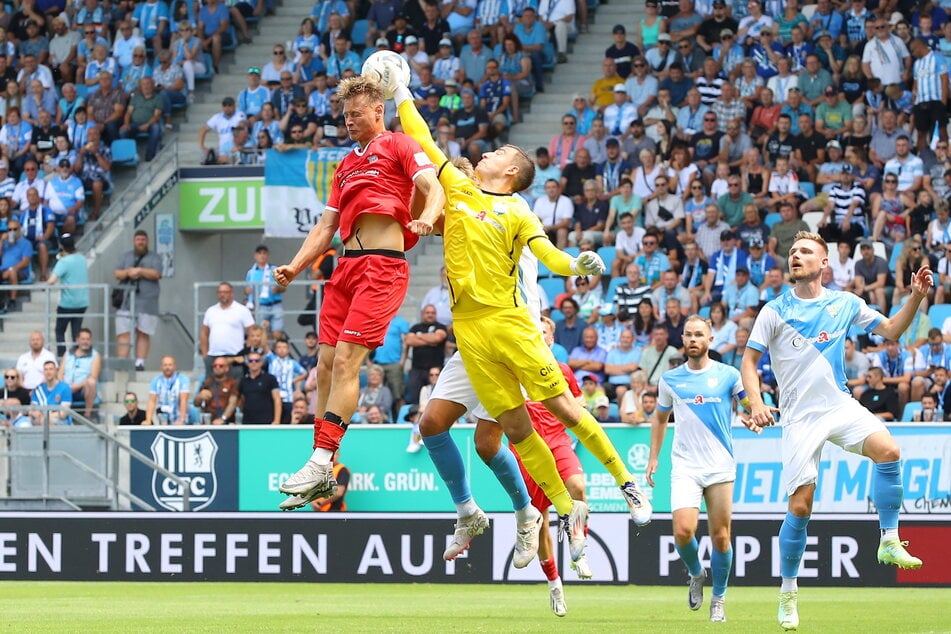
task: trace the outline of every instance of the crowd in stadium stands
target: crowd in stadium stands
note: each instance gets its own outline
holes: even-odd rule
[[[900,342],[852,331],[845,365],[850,391],[885,420],[901,419],[910,403],[917,419],[945,419],[951,352],[951,312],[943,309],[951,289],[951,160],[948,149],[948,72],[951,54],[951,3],[861,0],[801,6],[793,0],[646,0],[645,17],[613,27],[598,77],[587,93],[575,94],[554,127],[549,145],[535,149],[536,179],[523,195],[557,245],[572,251],[597,250],[609,266],[604,276],[559,277],[540,271],[543,309],[556,320],[556,356],[575,370],[586,404],[600,420],[638,424],[653,420],[659,376],[683,361],[683,317],[696,311],[713,321],[712,354],[739,368],[752,322],[763,304],[788,290],[785,254],[798,230],[815,229],[830,243],[830,265],[824,272],[825,287],[857,293],[886,314],[905,301],[912,272],[927,262],[936,273],[936,286]],[[567,61],[570,41],[587,31],[589,3],[584,0],[318,1],[287,44],[274,44],[271,58],[247,69],[247,88],[221,100],[221,109],[198,132],[206,163],[246,164],[263,162],[268,148],[350,147],[336,86],[377,49],[400,52],[412,69],[411,88],[436,140],[450,157],[465,155],[476,164],[483,152],[504,142],[508,129],[530,115],[525,103],[545,88],[545,71]],[[109,179],[109,142],[122,136],[147,138],[146,159],[153,157],[173,109],[191,103],[195,77],[217,70],[222,49],[248,40],[248,24],[270,9],[262,0],[251,2],[86,2],[40,9],[24,0],[0,21],[0,102],[5,120],[0,132],[0,223],[19,216],[29,240],[42,235],[46,213],[25,213],[52,200],[38,171],[70,166],[93,199],[95,213]],[[453,344],[445,279],[425,296],[418,325],[397,317],[367,372],[356,421],[410,421],[424,403]],[[251,325],[242,351],[207,357],[208,377],[192,404],[215,421],[231,422],[237,407],[226,384],[235,358],[259,357],[270,365],[282,355]],[[259,417],[277,418],[267,404],[279,400],[290,413],[313,401],[314,366],[302,363],[259,390],[266,402]],[[779,401],[768,355],[759,365],[766,396]],[[71,205],[51,209],[56,225],[66,222]],[[304,362],[316,354],[316,338],[310,334]]]

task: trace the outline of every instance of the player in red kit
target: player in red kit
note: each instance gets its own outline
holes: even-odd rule
[[[318,390],[317,411],[324,414],[314,421],[314,454],[302,468],[279,487],[282,492],[291,496],[279,505],[285,510],[302,507],[312,500],[332,496],[336,485],[332,473],[332,457],[356,408],[359,390],[359,368],[371,350],[381,345],[388,327],[405,298],[410,272],[403,252],[416,244],[419,236],[430,235],[447,202],[434,168],[417,142],[405,135],[386,131],[383,118],[385,97],[380,85],[370,79],[356,76],[340,82],[338,93],[344,104],[344,115],[350,138],[360,144],[336,168],[326,209],[291,262],[274,270],[275,280],[284,287],[328,248],[337,229],[346,249],[325,288],[319,319]],[[422,209],[414,220],[411,206]]]

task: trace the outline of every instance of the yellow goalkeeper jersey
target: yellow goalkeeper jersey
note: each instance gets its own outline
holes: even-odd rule
[[[487,192],[482,190],[451,163],[435,143],[425,122],[411,101],[406,101],[397,108],[403,130],[420,144],[430,160],[438,167],[439,178],[447,197],[444,225],[444,255],[453,310],[458,313],[481,309],[487,306],[507,308],[523,306],[524,302],[518,284],[518,263],[524,246],[529,245],[533,252],[556,273],[570,274],[570,256],[559,251],[550,243],[539,220],[520,196]]]

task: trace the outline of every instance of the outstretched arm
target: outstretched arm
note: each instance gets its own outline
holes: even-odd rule
[[[336,211],[325,210],[319,221],[314,226],[290,264],[277,267],[274,272],[274,279],[280,286],[285,287],[305,268],[318,256],[324,252],[329,246],[333,237],[339,227],[339,215]]]

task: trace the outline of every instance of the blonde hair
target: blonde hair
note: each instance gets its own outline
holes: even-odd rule
[[[360,95],[364,95],[370,103],[375,103],[383,104],[385,101],[385,95],[383,89],[377,81],[367,76],[355,76],[343,80],[339,83],[337,94],[343,100],[349,100]]]
[[[808,240],[813,241],[821,245],[827,256],[828,254],[828,244],[819,234],[809,231],[799,231],[794,237],[793,243],[802,240]]]
[[[704,323],[708,331],[712,333],[712,322],[708,319],[698,314],[691,314],[685,319],[684,323],[685,327],[687,323],[698,321]]]
[[[461,156],[451,159],[452,165],[458,169],[467,177],[471,179],[475,176],[474,168],[471,162],[468,158]]]

